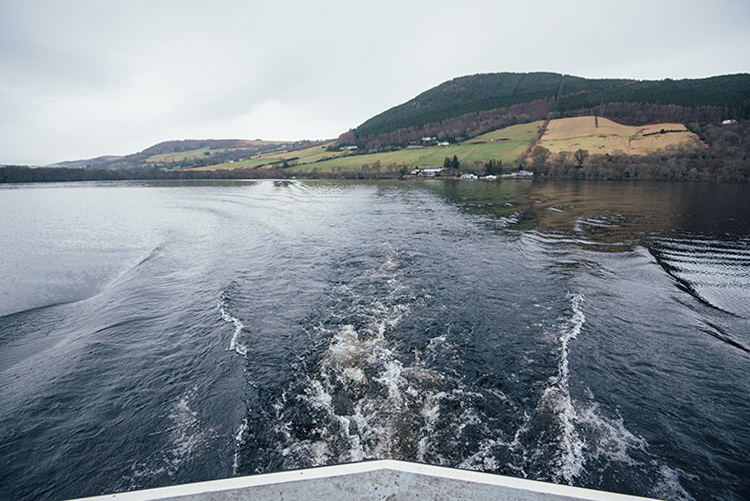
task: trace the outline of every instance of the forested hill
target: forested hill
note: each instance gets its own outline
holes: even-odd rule
[[[639,122],[666,120],[718,120],[728,118],[741,119],[750,118],[750,74],[738,74],[699,79],[644,81],[620,79],[589,79],[554,73],[494,73],[459,77],[424,92],[413,99],[375,116],[340,138],[340,142],[354,142],[374,147],[414,140],[420,134],[446,137],[467,136],[514,123],[545,118],[595,114]]]

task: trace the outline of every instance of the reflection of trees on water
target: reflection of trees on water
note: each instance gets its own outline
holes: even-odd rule
[[[743,235],[750,233],[750,188],[745,185],[694,183],[664,183],[572,182],[568,183],[534,183],[527,194],[537,202],[531,205],[539,222],[539,228],[544,231],[568,231],[579,228],[584,229],[592,240],[607,242],[611,240],[640,242],[644,237],[673,235],[685,232],[720,236]]]
[[[696,183],[648,183],[565,181],[535,181],[502,182],[428,181],[421,185],[436,192],[465,211],[503,218],[515,217],[518,221],[511,229],[535,229],[547,233],[574,235],[590,243],[613,244],[631,243],[640,244],[653,237],[674,235],[687,232],[708,235],[721,239],[750,234],[750,186],[739,184]]]

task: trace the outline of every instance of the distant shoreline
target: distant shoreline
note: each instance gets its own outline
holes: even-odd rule
[[[279,169],[252,170],[248,169],[224,170],[139,171],[117,170],[93,170],[58,168],[32,168],[24,166],[0,166],[0,184],[36,184],[68,182],[115,181],[150,181],[154,180],[175,181],[204,180],[297,180],[319,179],[342,180],[463,180],[459,177],[453,176],[424,177],[411,175],[403,175],[398,172],[385,172],[365,174],[358,172],[328,172],[302,173]],[[571,168],[557,172],[540,174],[536,172],[534,176],[512,176],[508,172],[496,180],[471,179],[477,181],[504,182],[511,180],[570,180],[603,181],[647,181],[744,183],[750,181],[750,178],[721,179],[716,176],[691,177],[688,172],[681,176],[669,170],[653,172],[650,166],[645,166],[642,176],[637,167],[614,177],[609,166],[603,164],[579,168]]]

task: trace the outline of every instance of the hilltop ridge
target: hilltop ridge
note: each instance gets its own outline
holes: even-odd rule
[[[410,100],[380,113],[339,137],[338,144],[357,144],[360,148],[379,149],[416,140],[424,136],[435,136],[441,139],[463,139],[505,126],[544,119],[588,115],[597,115],[637,124],[665,121],[719,121],[726,118],[750,119],[750,74],[737,74],[698,79],[671,80],[589,79],[555,73],[533,73],[495,73],[464,76],[452,79],[422,93]]]

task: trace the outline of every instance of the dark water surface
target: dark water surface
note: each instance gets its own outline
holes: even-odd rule
[[[696,184],[409,182],[376,183],[265,181],[245,182],[69,184],[0,187],[0,277],[0,486],[6,499],[64,498],[376,458],[403,459],[668,499],[750,499],[750,186]]]

